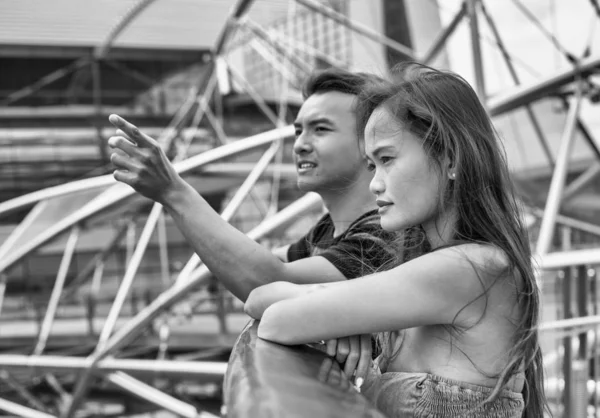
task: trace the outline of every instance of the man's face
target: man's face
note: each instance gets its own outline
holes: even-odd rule
[[[318,192],[322,191],[343,190],[356,181],[367,165],[359,145],[356,129],[356,117],[354,111],[356,96],[344,93],[332,91],[314,94],[307,98],[300,110],[294,124],[296,132],[296,140],[294,146],[294,157],[296,164],[298,176],[298,186],[301,190]]]

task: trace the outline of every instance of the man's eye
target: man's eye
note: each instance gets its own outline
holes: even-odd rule
[[[296,130],[295,131],[295,136],[298,137],[302,134],[302,131],[298,129]]]
[[[317,126],[315,129],[316,132],[319,132],[328,131],[329,129],[325,127],[321,126]]]
[[[394,158],[386,156],[381,156],[380,159],[381,163],[385,164],[386,163],[392,160]]]
[[[375,165],[372,163],[368,163],[366,169],[367,167],[367,170],[371,172],[375,170]]]

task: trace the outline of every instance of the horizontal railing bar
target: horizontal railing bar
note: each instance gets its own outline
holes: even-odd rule
[[[126,359],[106,358],[97,363],[98,372],[112,372],[121,371],[127,373],[148,373],[170,375],[200,376],[214,378],[222,378],[227,368],[227,364],[223,362],[160,360]],[[49,371],[75,371],[89,368],[93,361],[89,358],[45,355],[41,356],[11,355],[0,355],[0,368],[13,369],[21,369],[25,368],[38,369]]]

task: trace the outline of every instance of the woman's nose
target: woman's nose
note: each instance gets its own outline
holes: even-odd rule
[[[385,190],[385,186],[383,181],[377,176],[377,172],[375,174],[369,185],[369,189],[372,193],[376,195],[380,195]]]

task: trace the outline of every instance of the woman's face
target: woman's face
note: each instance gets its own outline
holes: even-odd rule
[[[440,175],[423,149],[422,140],[407,130],[395,119],[385,107],[381,106],[373,112],[365,127],[365,148],[370,168],[376,170],[369,189],[375,194],[383,230],[399,231],[412,226],[422,225],[429,236],[429,230],[434,230],[438,219],[440,192]]]

